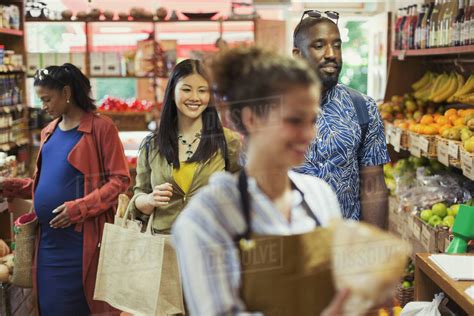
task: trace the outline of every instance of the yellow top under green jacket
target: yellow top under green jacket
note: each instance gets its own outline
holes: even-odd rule
[[[136,216],[141,214],[135,206],[135,201],[138,196],[151,193],[154,187],[167,182],[172,184],[173,188],[173,195],[168,205],[155,208],[154,215],[154,221],[152,226],[155,232],[165,234],[170,233],[171,228],[178,215],[185,207],[188,201],[199,189],[208,184],[208,180],[213,173],[225,170],[225,166],[224,155],[219,152],[206,162],[198,163],[195,173],[190,185],[188,192],[186,193],[177,185],[173,177],[173,165],[168,163],[166,159],[156,152],[152,140],[149,146],[147,155],[145,148],[140,150],[137,162],[137,168],[136,183],[133,189],[134,195],[130,202],[129,207],[132,214]],[[241,169],[239,162],[241,146],[240,135],[228,129],[224,128],[224,133],[227,145],[228,157],[228,171],[234,173]]]

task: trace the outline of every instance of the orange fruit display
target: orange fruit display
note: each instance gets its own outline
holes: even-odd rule
[[[450,109],[446,111],[444,115],[444,116],[448,117],[452,115],[457,115],[457,113],[456,109]]]
[[[432,115],[431,115],[425,114],[427,115],[423,115],[421,119],[420,123],[426,125],[430,124],[434,122],[434,119]]]

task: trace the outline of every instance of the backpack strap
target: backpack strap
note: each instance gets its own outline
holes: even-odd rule
[[[228,171],[230,167],[229,156],[227,142],[225,135],[224,136],[224,157],[225,167],[225,171]]]
[[[360,141],[359,149],[361,148],[364,142],[368,129],[370,119],[366,102],[362,94],[355,90],[349,87],[345,87],[347,92],[348,92],[351,99],[352,99],[357,116],[358,122],[360,126],[361,130],[361,143]]]
[[[244,219],[246,226],[245,230],[237,236],[237,241],[243,238],[249,241],[252,230],[251,224],[250,195],[248,191],[248,178],[245,170],[242,169],[238,177],[238,188],[240,195],[241,207]]]

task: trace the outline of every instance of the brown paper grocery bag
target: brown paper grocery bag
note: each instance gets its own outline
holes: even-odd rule
[[[184,306],[180,279],[176,255],[170,241],[170,235],[153,235],[151,226],[153,214],[150,219],[145,232],[141,233],[134,222],[128,219],[128,211],[124,217],[119,224],[105,224],[101,245],[94,299],[104,301],[116,308],[134,315],[166,315],[184,313]]]
[[[252,235],[251,239],[255,242],[255,247],[248,249],[240,249],[241,269],[241,278],[242,282],[241,291],[242,298],[248,311],[261,313],[271,316],[318,315],[329,305],[334,295],[334,289],[331,271],[331,230],[324,228],[318,228],[311,232],[303,234],[284,236]]]

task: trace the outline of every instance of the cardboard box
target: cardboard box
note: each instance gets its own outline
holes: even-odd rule
[[[90,75],[93,76],[100,76],[105,74],[104,55],[103,53],[97,52],[93,52],[95,53],[90,53]]]
[[[57,65],[56,54],[57,53],[43,53],[42,56],[42,68],[47,68],[45,67]]]
[[[82,73],[86,74],[86,54],[84,53],[75,53],[71,54],[71,63],[77,67]]]
[[[117,75],[117,76],[121,74],[120,59],[120,57],[118,53],[106,53],[104,54],[105,72],[104,70],[105,75]]]

